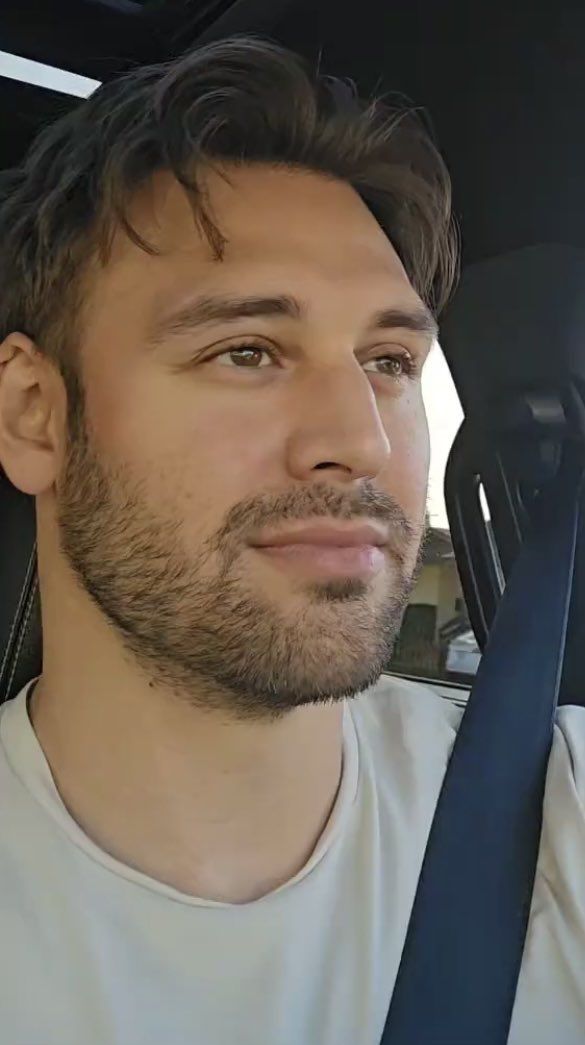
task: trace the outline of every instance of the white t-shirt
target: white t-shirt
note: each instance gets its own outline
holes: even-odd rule
[[[34,679],[0,711],[0,1042],[4,1045],[379,1045],[399,962],[434,808],[462,712],[425,688],[383,676],[376,685],[345,705],[343,781],[327,828],[309,862],[293,880],[261,899],[241,906],[210,902],[185,895],[121,864],[94,845],[65,810],[27,715],[26,695]],[[585,708],[563,707],[558,713],[547,783],[542,841],[530,925],[508,1045],[581,1045],[585,1040]]]

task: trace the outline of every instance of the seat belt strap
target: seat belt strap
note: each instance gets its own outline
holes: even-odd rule
[[[503,1045],[507,1042],[526,935],[540,841],[544,790],[562,669],[573,575],[583,464],[566,454],[557,476],[539,496],[532,527],[509,578],[455,742],[431,828],[399,970],[380,1045]]]

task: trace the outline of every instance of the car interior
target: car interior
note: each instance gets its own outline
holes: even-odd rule
[[[440,340],[465,416],[452,447],[445,478],[445,500],[456,561],[471,627],[482,656],[433,825],[401,967],[383,1040],[386,1045],[491,1045],[504,1044],[525,931],[514,925],[514,911],[529,901],[538,843],[547,748],[556,704],[584,705],[585,533],[579,510],[585,428],[585,149],[580,134],[585,86],[585,6],[574,1],[534,6],[514,0],[475,6],[458,0],[362,0],[359,5],[328,0],[140,0],[20,0],[0,8],[1,51],[37,63],[38,82],[25,82],[9,72],[0,76],[0,166],[17,165],[37,130],[75,105],[96,85],[140,64],[170,59],[189,47],[240,32],[262,33],[320,64],[322,72],[353,79],[361,93],[399,95],[423,110],[452,175],[455,211],[461,234],[461,276],[453,299],[440,321]],[[29,679],[42,672],[42,635],[36,566],[34,499],[15,489],[0,471],[0,703],[16,695]],[[79,97],[43,84],[43,66],[78,74]],[[490,898],[496,858],[509,861],[509,891]],[[442,682],[438,691],[457,700],[470,688]],[[456,851],[463,871],[449,882],[445,864]],[[525,741],[520,759],[512,759],[520,729]]]

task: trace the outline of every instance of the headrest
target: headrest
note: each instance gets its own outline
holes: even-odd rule
[[[472,265],[464,269],[458,289],[441,322],[440,341],[451,367],[465,414],[474,419],[487,414],[488,421],[498,413],[499,404],[516,388],[524,390],[531,384],[539,388],[553,388],[575,378],[585,380],[583,333],[585,326],[585,250],[571,246],[544,244],[525,248]]]

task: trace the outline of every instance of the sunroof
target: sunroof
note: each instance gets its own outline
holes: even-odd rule
[[[4,77],[24,83],[42,87],[68,95],[87,97],[100,85],[100,81],[63,70],[19,56],[6,52],[0,51],[0,77]]]

